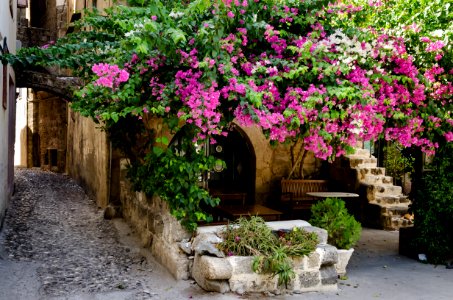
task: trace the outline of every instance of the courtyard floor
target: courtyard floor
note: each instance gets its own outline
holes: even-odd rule
[[[263,299],[270,295],[243,295],[206,293],[191,280],[177,281],[161,266],[154,259],[147,250],[141,247],[134,233],[122,219],[104,220],[103,213],[75,182],[66,176],[34,169],[17,169],[15,178],[16,188],[3,229],[0,233],[0,299],[171,299]],[[356,247],[348,268],[348,279],[339,281],[339,290],[333,293],[308,293],[297,295],[275,295],[271,299],[440,299],[453,299],[453,271],[441,266],[427,265],[398,255],[398,232],[364,229],[359,243]]]

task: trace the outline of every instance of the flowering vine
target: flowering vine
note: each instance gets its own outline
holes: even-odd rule
[[[161,117],[172,131],[185,126],[190,128],[190,143],[215,142],[215,135],[227,135],[230,122],[235,119],[242,126],[259,126],[270,141],[282,143],[302,139],[305,151],[311,151],[320,159],[331,159],[349,152],[361,140],[374,140],[381,138],[395,141],[404,146],[417,146],[431,155],[441,143],[453,141],[451,109],[453,89],[451,81],[453,71],[444,64],[450,48],[446,43],[431,36],[417,37],[423,53],[414,52],[407,36],[360,25],[353,17],[369,10],[383,10],[384,4],[380,1],[371,1],[363,6],[351,5],[347,1],[333,2],[325,0],[313,1],[248,0],[198,0],[186,5],[170,1],[151,0],[142,8],[117,6],[106,12],[108,17],[90,13],[80,22],[80,27],[93,28],[90,32],[81,32],[39,51],[44,65],[52,62],[52,49],[63,49],[84,39],[88,42],[75,53],[60,52],[57,61],[63,66],[72,68],[76,74],[86,79],[87,83],[76,95],[73,107],[100,122],[111,132],[124,131],[122,138],[141,135],[151,139],[143,143],[142,156],[135,167],[135,177],[144,179],[147,173],[139,165],[145,165],[147,170],[165,162],[167,170],[171,160],[185,170],[197,154],[185,161],[174,157],[171,151],[157,146],[159,142],[147,126],[150,118]],[[172,208],[179,218],[188,220],[189,224],[208,218],[205,214],[198,213],[200,202],[215,205],[207,195],[195,188],[176,193],[175,187],[165,189],[165,198],[174,202]],[[402,29],[407,34],[420,34],[418,24],[408,24]],[[199,175],[191,171],[189,176],[190,186],[196,186]],[[170,180],[164,173],[153,180]],[[206,170],[213,163],[204,161]],[[183,212],[193,206],[192,214]],[[157,190],[159,185],[147,182]],[[74,67],[75,56],[79,63]]]

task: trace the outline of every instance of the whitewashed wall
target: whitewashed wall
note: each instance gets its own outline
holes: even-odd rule
[[[8,145],[8,141],[10,138],[8,132],[10,132],[11,121],[9,116],[10,110],[15,108],[8,104],[7,109],[4,109],[2,104],[0,104],[0,185],[0,222],[3,220],[5,211],[12,191],[12,187],[8,181],[8,169],[13,163],[13,158],[8,156],[9,147],[14,147],[14,145]],[[0,44],[3,48],[3,41],[6,36],[9,50],[11,53],[15,53],[16,45],[16,22],[17,0],[12,0],[12,15],[10,11],[10,0],[2,0],[0,3]],[[0,102],[3,103],[3,80],[3,67],[0,63]],[[11,67],[8,65],[7,78],[8,78],[6,88],[9,89],[9,78],[11,75],[14,81],[14,73]],[[6,92],[7,102],[9,102],[9,90]]]

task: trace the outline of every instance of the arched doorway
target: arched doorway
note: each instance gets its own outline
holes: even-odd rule
[[[193,133],[189,127],[184,126],[174,135],[169,145],[180,155],[191,155],[192,151],[197,151],[196,148],[201,149],[208,155],[211,155],[225,162],[225,164],[220,164],[211,172],[200,177],[203,182],[203,186],[209,190],[211,194],[215,196],[224,195],[226,198],[228,194],[244,194],[244,204],[249,203],[254,203],[255,195],[256,159],[252,144],[245,133],[240,128],[236,127],[229,131],[227,136],[215,136],[216,144],[211,144],[207,142],[203,145],[196,146],[190,143],[187,145],[182,142],[186,139],[192,140]]]
[[[254,151],[250,141],[244,132],[239,127],[236,127],[225,136],[219,136],[215,137],[216,143],[209,146],[209,153],[225,162],[225,167],[220,165],[210,174],[208,182],[209,190],[214,194],[246,194],[246,203],[254,203],[255,187],[256,165],[256,159]]]

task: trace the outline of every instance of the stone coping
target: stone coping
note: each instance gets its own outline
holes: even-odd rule
[[[311,224],[304,220],[297,219],[297,220],[278,221],[274,221],[266,222],[267,225],[273,230],[277,230],[286,229],[290,230],[294,228],[295,227],[309,227],[312,225]],[[201,226],[197,228],[197,236],[198,234],[207,233],[215,233],[224,228],[227,225],[216,225],[214,226]]]

